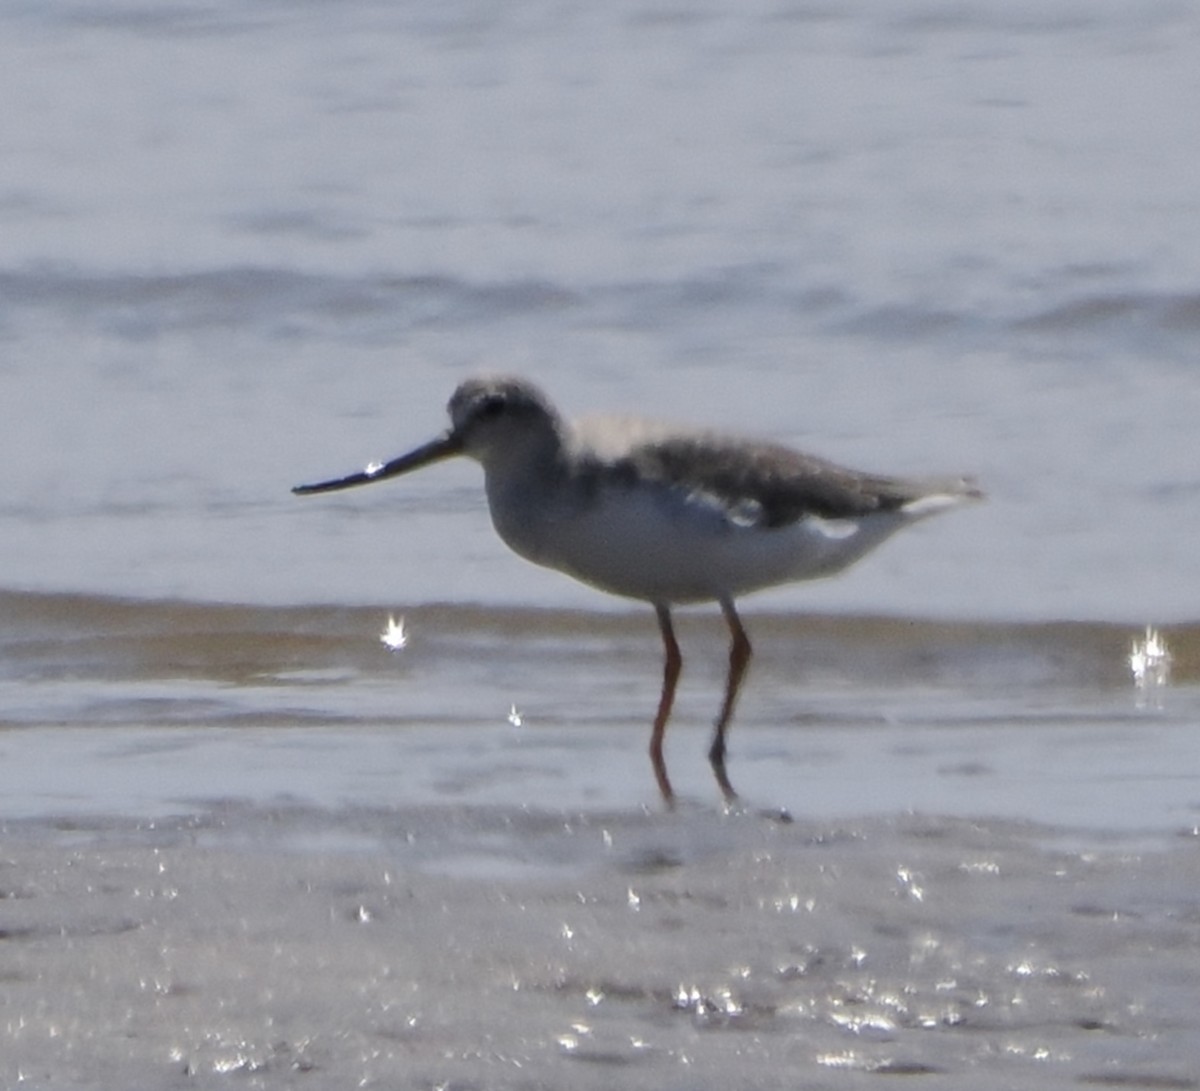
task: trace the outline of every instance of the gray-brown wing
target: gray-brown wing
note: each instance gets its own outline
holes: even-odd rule
[[[750,443],[709,435],[666,438],[638,446],[628,456],[629,469],[638,477],[657,480],[718,498],[737,521],[772,527],[787,526],[810,514],[830,519],[855,517],[879,511],[894,510],[926,493],[923,483],[856,472],[820,458],[770,443]]]

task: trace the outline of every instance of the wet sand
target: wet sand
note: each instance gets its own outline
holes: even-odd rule
[[[880,1087],[903,1075],[905,1087],[1194,1088],[1200,1068],[1200,958],[1200,856],[1194,829],[1155,839],[1074,832],[1007,821],[921,816],[791,821],[687,805],[679,813],[534,811],[524,808],[336,809],[228,804],[176,818],[8,822],[0,855],[0,1077],[6,1085],[40,1088],[302,1087],[545,1088]]]

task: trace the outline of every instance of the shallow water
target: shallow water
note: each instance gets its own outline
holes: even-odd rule
[[[57,0],[0,9],[0,696],[0,1083],[38,1088],[291,1087],[873,1087],[901,1075],[906,1086],[1197,1088],[1197,598],[1196,350],[1200,308],[1196,203],[1199,15],[1194,5],[1071,0],[665,6],[652,0],[514,5],[79,3]],[[443,403],[462,376],[484,369],[530,374],[568,411],[629,410],[755,433],[879,472],[976,473],[990,501],[907,532],[838,580],[771,591],[742,604],[757,654],[729,742],[745,812],[724,815],[704,756],[727,654],[720,616],[701,608],[679,618],[686,665],[667,753],[683,804],[663,814],[644,751],[662,667],[652,615],[514,559],[490,531],[476,467],[449,465],[376,489],[300,501],[288,488],[397,454],[443,427]],[[1174,657],[1168,686],[1137,692],[1128,655],[1148,622],[1162,627]],[[393,654],[377,640],[390,612],[404,615],[410,642]]]
[[[385,614],[365,607],[271,607],[0,593],[1,792],[8,816],[68,813],[163,815],[206,800],[232,798],[267,804],[284,797],[323,807],[465,803],[562,808],[656,806],[645,750],[660,683],[661,639],[648,609],[624,614],[443,605],[417,608],[404,616],[407,645],[395,653],[381,643]],[[758,649],[731,737],[733,778],[756,804],[801,815],[885,814],[907,811],[999,816],[1095,830],[1172,830],[1189,824],[1200,794],[1195,735],[1200,629],[1169,629],[1173,682],[1139,693],[1127,662],[1135,629],[1090,623],[1024,624],[748,613],[745,623]],[[726,634],[720,618],[695,611],[680,618],[685,670],[668,738],[668,760],[686,797],[711,803],[717,795],[703,754],[723,682]]]

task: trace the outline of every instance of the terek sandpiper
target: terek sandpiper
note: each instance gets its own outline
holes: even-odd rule
[[[664,737],[682,661],[670,614],[673,605],[709,601],[719,603],[732,637],[725,689],[708,756],[720,789],[730,804],[738,798],[725,771],[726,734],[752,650],[735,607],[735,597],[778,584],[827,576],[846,568],[901,528],[983,495],[968,478],[911,479],[864,474],[779,445],[626,418],[565,421],[537,386],[517,377],[482,377],[463,381],[449,401],[450,429],[405,455],[342,478],[294,488],[301,496],[381,481],[460,454],[481,462],[492,521],[501,538],[519,555],[613,594],[646,601],[655,608],[665,650],[662,690],[651,733],[650,754],[658,786],[668,806],[675,798],[663,758]]]

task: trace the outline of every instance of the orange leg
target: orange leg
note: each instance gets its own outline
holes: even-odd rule
[[[663,744],[667,722],[672,708],[676,687],[682,664],[681,654],[675,637],[669,607],[664,604],[656,604],[655,608],[664,645],[665,655],[662,692],[654,722],[650,746],[650,755],[657,783],[665,803],[670,807],[674,802],[674,793],[669,780],[663,756]]]
[[[732,640],[730,649],[729,668],[723,705],[716,723],[713,739],[709,752],[709,759],[719,786],[728,804],[737,801],[737,795],[728,778],[725,767],[726,746],[725,741],[726,730],[735,707],[741,683],[752,654],[752,646],[741,623],[732,599],[722,599],[720,605],[730,630]]]

